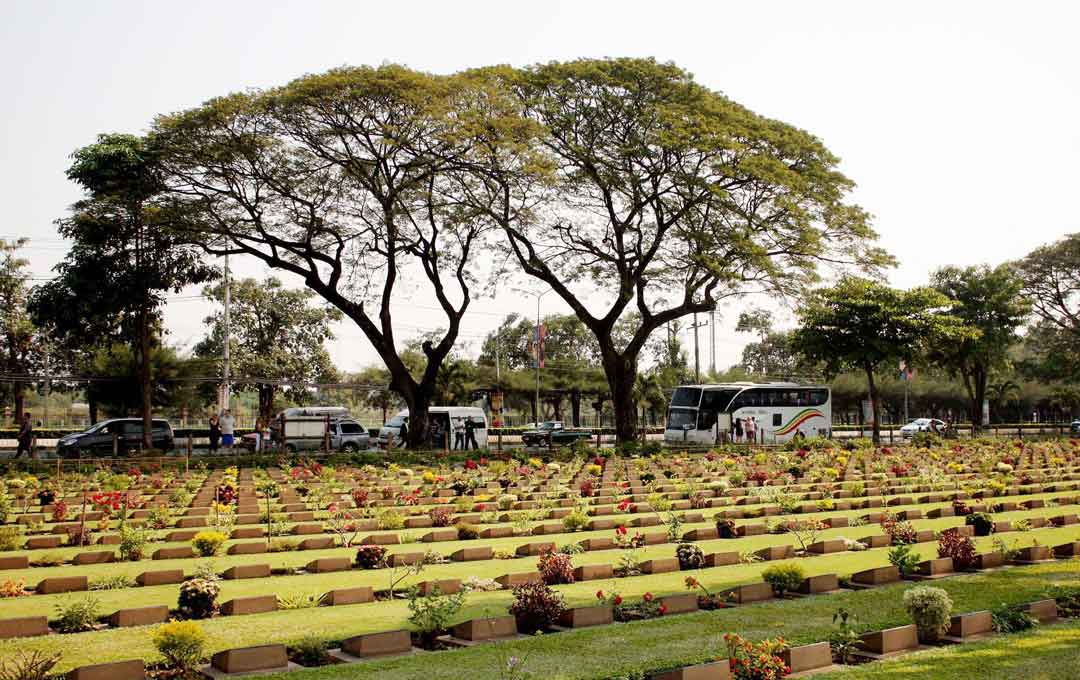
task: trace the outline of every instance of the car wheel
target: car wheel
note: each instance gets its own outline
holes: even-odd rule
[[[360,450],[358,446],[355,442],[346,442],[342,447],[342,451],[348,453],[354,453]]]

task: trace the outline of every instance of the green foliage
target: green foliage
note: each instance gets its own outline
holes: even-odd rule
[[[319,606],[320,602],[320,598],[319,594],[298,592],[298,593],[277,594],[278,608],[284,610],[292,610],[313,608]]]
[[[377,525],[380,530],[399,530],[405,527],[405,517],[399,512],[391,508],[384,508],[377,513],[376,517]]]
[[[832,621],[834,628],[830,633],[829,638],[830,649],[834,660],[839,663],[846,664],[851,662],[853,653],[864,645],[857,627],[857,616],[845,608],[841,607],[833,614]]]
[[[108,590],[117,590],[136,587],[137,584],[135,580],[125,575],[114,575],[112,576],[105,576],[99,577],[91,581],[88,588],[95,591]]]
[[[330,658],[327,652],[327,642],[315,634],[310,634],[289,645],[292,659],[303,666],[309,667],[325,665]]]
[[[59,601],[55,606],[56,616],[52,627],[60,633],[74,633],[87,631],[95,629],[100,612],[100,602],[95,598],[89,595],[80,599]]]
[[[821,363],[828,375],[834,376],[845,370],[859,370],[866,375],[875,416],[878,412],[878,394],[873,372],[885,365],[895,365],[897,361],[920,357],[932,346],[954,342],[966,333],[959,320],[942,312],[949,301],[944,295],[930,288],[916,288],[909,291],[898,290],[869,279],[847,276],[831,287],[815,291],[799,312],[800,327],[794,331],[793,346],[809,361]],[[875,442],[879,440],[879,417],[874,417],[873,437]]]
[[[51,654],[38,650],[29,651],[21,650],[7,658],[0,661],[0,680],[48,680],[52,677],[52,670],[61,659],[61,653]]]
[[[568,532],[580,531],[585,528],[590,520],[589,516],[580,508],[576,508],[562,519],[564,528]]]
[[[465,590],[444,596],[436,585],[428,595],[422,595],[418,587],[413,586],[408,592],[409,621],[416,629],[420,637],[428,643],[449,626],[450,622],[463,607],[466,594]]]
[[[155,628],[151,633],[151,640],[157,650],[171,667],[184,672],[193,671],[199,664],[204,656],[207,642],[207,637],[201,626],[192,621],[171,621]]]
[[[24,537],[20,528],[15,526],[0,527],[0,552],[18,550],[22,545],[24,541]]]
[[[947,591],[939,588],[929,587],[917,587],[905,591],[903,600],[905,608],[917,627],[920,640],[927,642],[936,642],[947,632],[950,626],[953,603]]]
[[[897,567],[902,575],[913,574],[920,560],[918,554],[913,551],[911,545],[907,544],[903,544],[893,547],[888,554],[889,563]]]
[[[993,629],[999,633],[1014,633],[1030,629],[1039,625],[1038,620],[1026,612],[1018,605],[1009,605],[1003,604],[991,609]]]
[[[141,527],[137,527],[130,524],[125,524],[120,530],[120,543],[118,548],[121,559],[131,561],[137,561],[142,559],[145,547],[152,537],[152,532]]]
[[[802,567],[795,563],[781,563],[769,567],[762,572],[762,578],[771,585],[777,596],[782,596],[786,593],[797,590],[805,578],[805,573]]]
[[[676,556],[679,562],[680,570],[686,570],[699,569],[705,567],[705,557],[703,551],[699,546],[687,543],[680,543],[676,549]]]
[[[199,556],[206,557],[217,555],[228,538],[225,534],[215,531],[200,531],[194,537],[191,542],[195,551]]]

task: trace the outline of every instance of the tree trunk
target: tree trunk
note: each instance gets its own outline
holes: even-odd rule
[[[14,417],[17,429],[21,425],[25,408],[25,391],[21,383],[15,382],[13,385],[13,395]]]
[[[138,333],[139,363],[138,368],[141,397],[141,405],[143,426],[142,437],[142,445],[144,450],[152,449],[152,397],[151,374],[150,341],[150,316],[149,311],[145,306],[139,311],[138,326]]]
[[[261,384],[258,389],[259,401],[259,416],[264,423],[269,423],[273,416],[275,396],[276,394],[276,385]]]
[[[87,394],[88,410],[89,424],[92,425],[98,423],[98,401],[92,389],[88,389]]]
[[[577,428],[580,427],[580,418],[581,396],[580,391],[575,388],[571,393],[571,403],[572,423],[573,427]]]
[[[609,350],[603,353],[603,363],[611,394],[615,418],[615,430],[617,443],[622,444],[634,441],[636,437],[637,414],[633,391],[637,372],[636,362]]]
[[[976,369],[972,377],[973,397],[973,402],[971,406],[973,430],[973,434],[976,435],[982,431],[982,405],[986,394],[987,372]]]
[[[868,381],[868,393],[871,404],[872,426],[872,441],[875,446],[880,445],[880,430],[879,415],[878,396],[877,389],[873,374],[873,367],[868,365],[863,368],[865,369]]]

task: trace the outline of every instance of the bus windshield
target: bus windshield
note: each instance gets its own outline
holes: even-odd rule
[[[676,407],[698,407],[702,391],[700,388],[686,387],[677,387],[674,392],[669,406]]]
[[[670,408],[668,417],[667,429],[684,429],[687,425],[691,428],[695,427],[696,423],[696,410],[683,408]]]

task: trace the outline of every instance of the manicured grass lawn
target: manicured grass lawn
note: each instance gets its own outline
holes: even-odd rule
[[[729,631],[756,638],[783,636],[797,644],[824,640],[830,630],[832,614],[840,605],[856,612],[862,624],[877,628],[908,623],[900,598],[908,583],[868,591],[850,592],[575,631],[517,642],[483,646],[466,650],[306,671],[289,678],[423,678],[499,677],[494,671],[506,652],[527,659],[527,668],[541,678],[596,678],[644,666],[650,669],[689,663],[723,654],[718,636]],[[210,639],[211,651],[276,642],[288,643],[313,634],[332,641],[360,633],[400,628],[408,615],[404,602],[278,612],[244,617],[213,619],[202,623]],[[1037,600],[1052,583],[1080,584],[1080,561],[1068,561],[948,578],[934,584],[951,591],[958,612],[982,609],[1003,603]],[[156,654],[149,640],[149,628],[143,627],[0,642],[0,658],[17,649],[56,650],[65,654],[59,669],[104,661],[133,658],[156,659]],[[627,598],[638,597],[647,589],[657,593],[683,592],[683,574],[677,573],[608,582],[588,582],[559,587],[570,605],[590,604],[596,589],[616,585]],[[509,593],[473,593],[458,620],[505,613]],[[715,569],[716,578],[700,573],[712,587],[722,578],[729,585],[757,580],[762,564]],[[862,559],[868,553],[848,553],[803,560],[808,573],[838,572],[845,560]],[[877,554],[871,562],[881,564],[885,556],[878,550]]]
[[[266,676],[278,680],[348,679],[375,678],[382,680],[481,678],[495,678],[510,654],[524,660],[524,667],[533,678],[570,679],[627,678],[632,671],[673,667],[727,656],[720,637],[730,631],[755,639],[782,636],[795,645],[825,640],[830,630],[832,613],[841,606],[853,611],[864,626],[876,629],[910,623],[902,604],[902,594],[911,584],[900,584],[883,588],[757,605],[576,631],[437,654],[430,654]],[[1080,584],[1080,561],[1040,565],[947,579],[934,583],[950,592],[957,612],[985,609],[1003,602],[1020,602],[1038,599],[1052,583]],[[966,680],[985,677],[975,673],[955,676]],[[939,676],[929,673],[918,677],[936,680]],[[1008,674],[990,677],[1040,677]],[[1068,675],[1045,675],[1049,678],[1076,678]],[[1065,636],[1059,644],[1066,644],[1076,638]],[[1080,634],[1074,624],[1072,636]]]
[[[820,680],[1035,680],[1074,680],[1080,676],[1080,622],[1070,622],[1035,629],[1021,634],[991,638],[983,641],[918,653],[879,663],[868,664],[836,672],[813,676]]]

